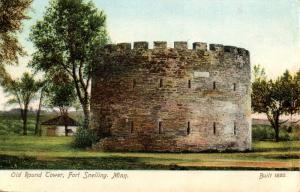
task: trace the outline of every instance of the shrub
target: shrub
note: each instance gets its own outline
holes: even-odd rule
[[[274,131],[271,126],[265,125],[253,125],[252,130],[252,138],[255,140],[269,140],[274,138],[275,134],[274,135]]]
[[[279,139],[283,141],[291,141],[292,139],[288,132],[284,129],[282,129],[281,131],[280,129],[279,135]]]
[[[289,133],[292,133],[293,129],[292,126],[289,126],[287,129],[288,134]]]
[[[273,140],[275,137],[275,133],[273,128],[269,125],[253,125],[252,130],[252,136],[253,140]],[[279,137],[279,139],[283,141],[287,141],[292,140],[292,138],[285,128],[280,128]]]
[[[289,136],[290,134],[292,140],[300,140],[300,125],[298,124],[291,124],[289,127],[291,128],[286,130],[288,131],[286,132],[289,132]]]
[[[76,133],[75,133],[73,142],[72,143],[73,147],[78,148],[85,148],[90,147],[95,143],[99,140],[98,139],[97,135],[93,132],[89,130],[81,128],[79,128]]]

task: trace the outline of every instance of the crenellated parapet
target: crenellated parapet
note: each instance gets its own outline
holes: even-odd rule
[[[234,46],[230,46],[219,44],[209,44],[202,42],[196,42],[192,43],[192,49],[188,49],[188,42],[182,41],[178,41],[174,42],[174,44],[173,48],[171,48],[167,47],[167,42],[165,41],[154,41],[153,44],[153,49],[149,49],[149,43],[145,41],[137,41],[139,42],[134,42],[132,47],[132,43],[127,43],[109,44],[104,47],[105,50],[109,52],[114,51],[120,51],[141,50],[159,50],[163,51],[167,49],[172,50],[186,50],[214,52],[218,51],[219,52],[231,53],[245,56],[243,55],[249,56],[249,51],[243,48],[236,47]]]
[[[160,60],[177,60],[177,64],[196,67],[199,66],[204,66],[213,65],[221,67],[228,66],[236,66],[237,70],[246,69],[250,70],[250,58],[249,51],[243,48],[218,44],[209,44],[202,42],[193,42],[189,50],[188,42],[182,41],[178,41],[174,42],[173,47],[168,47],[166,41],[153,41],[153,48],[150,49],[149,43],[144,41],[138,41],[140,42],[128,43],[109,44],[102,48],[101,54],[102,64],[103,65],[109,64],[116,72],[118,67],[121,72],[125,66],[127,70],[134,68],[153,68],[163,71],[168,70],[167,61],[164,66]],[[112,64],[118,64],[114,66],[114,68]]]

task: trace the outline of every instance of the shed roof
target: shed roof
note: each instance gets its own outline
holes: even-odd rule
[[[59,116],[54,118],[53,118],[45,121],[40,124],[43,125],[58,125],[63,126],[65,125],[64,121],[64,117],[63,116]],[[68,115],[66,120],[67,122],[68,127],[69,126],[79,126],[80,124],[76,121],[70,117]]]

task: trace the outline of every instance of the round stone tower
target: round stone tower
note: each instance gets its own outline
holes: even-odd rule
[[[206,43],[195,42],[192,49],[188,49],[187,42],[174,42],[174,48],[167,48],[167,42],[154,42],[153,49],[148,49],[148,42],[134,42],[133,50],[130,43],[122,43],[115,45],[108,45],[100,52],[98,65],[94,69],[94,74],[92,78],[91,99],[91,126],[103,137],[95,147],[100,150],[115,151],[165,151],[178,152],[182,151],[225,150],[246,150],[251,148],[251,73],[249,52],[242,48],[217,44],[210,44],[208,49]]]

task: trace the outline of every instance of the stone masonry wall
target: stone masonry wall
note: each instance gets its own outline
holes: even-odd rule
[[[95,68],[92,80],[91,99],[92,128],[96,130],[104,138],[94,147],[100,150],[113,151],[168,151],[177,152],[184,151],[223,150],[245,150],[251,148],[251,104],[250,59],[249,52],[245,49],[215,44],[210,44],[208,49],[206,43],[193,43],[193,49],[188,49],[187,42],[174,42],[174,48],[167,48],[167,42],[154,42],[154,48],[149,50],[147,42],[135,42],[132,50],[130,43],[123,43],[115,45],[108,45],[104,48],[99,56],[99,65]]]

